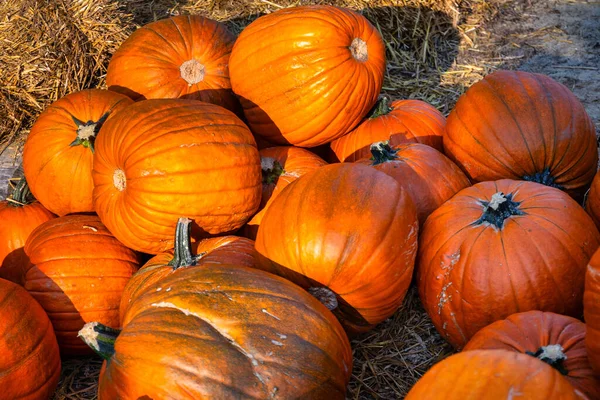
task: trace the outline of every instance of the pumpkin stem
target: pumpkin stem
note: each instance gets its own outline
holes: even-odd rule
[[[173,270],[183,267],[192,266],[196,265],[199,259],[203,257],[206,253],[201,253],[197,255],[192,255],[191,230],[191,224],[192,220],[181,216],[178,221],[176,229],[174,249],[174,256],[168,265],[174,268]]]
[[[195,59],[191,59],[181,64],[180,68],[180,72],[181,76],[188,84],[189,87],[200,82],[203,81],[205,73],[205,66]]]
[[[269,157],[261,157],[262,181],[263,184],[271,184],[277,181],[280,176],[285,172],[282,166],[276,159]]]
[[[310,287],[308,290],[309,293],[327,307],[331,312],[338,307],[338,301],[336,295],[329,289],[325,287]]]
[[[506,195],[500,191],[494,194],[489,202],[481,201],[480,202],[483,207],[483,211],[482,215],[478,220],[474,222],[475,225],[490,224],[498,229],[502,229],[505,220],[514,215],[525,215],[519,208],[520,202],[512,201],[513,195],[512,193]]]
[[[562,186],[555,183],[555,178],[551,174],[548,168],[543,171],[535,173],[536,174],[523,176],[523,180],[528,181],[534,182],[559,189],[563,189]]]
[[[368,47],[366,42],[360,38],[354,38],[350,46],[349,47],[353,58],[360,62],[364,62],[368,60]]]
[[[117,338],[121,331],[120,329],[114,329],[99,323],[100,322],[90,322],[85,324],[83,328],[79,331],[78,336],[93,350],[101,357],[105,360],[109,360],[114,355],[115,351],[114,345]]]
[[[26,205],[32,202],[34,198],[30,190],[25,177],[21,177],[17,182],[11,195],[7,200],[10,205],[17,207]]]
[[[567,358],[563,348],[560,344],[553,344],[539,348],[535,353],[530,351],[526,351],[526,354],[533,356],[550,365],[557,370],[563,375],[568,375],[568,371],[563,363]]]
[[[379,96],[377,101],[367,115],[367,119],[372,119],[389,114],[394,109],[390,105],[392,100],[388,95],[384,94]]]
[[[94,152],[94,144],[96,136],[103,124],[109,116],[108,110],[104,115],[102,115],[98,121],[90,121],[84,122],[72,115],[72,121],[76,124],[77,128],[77,135],[76,139],[72,142],[70,144],[71,147],[81,145],[86,148],[90,149],[93,154]]]
[[[370,159],[373,161],[372,165],[376,165],[395,160],[397,159],[397,150],[392,148],[389,144],[389,141],[382,141],[371,144],[370,149],[372,156]]]

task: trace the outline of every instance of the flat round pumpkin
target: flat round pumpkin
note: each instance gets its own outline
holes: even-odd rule
[[[133,103],[131,99],[121,94],[105,90],[90,89],[69,94],[51,104],[39,116],[32,127],[24,146],[23,155],[23,169],[31,191],[37,200],[50,211],[60,216],[73,213],[94,211],[92,200],[93,183],[92,176],[92,166],[94,151],[94,144],[101,127],[120,110]]]
[[[584,303],[583,307],[586,326],[586,346],[590,363],[598,376],[600,376],[600,248],[594,254],[587,267],[585,282]]]
[[[456,348],[462,348],[473,335],[483,327],[517,312],[540,310],[577,317],[581,315],[586,264],[600,244],[600,234],[582,207],[565,193],[555,188],[531,182],[507,180],[483,182],[462,190],[432,213],[424,224],[420,239],[417,274],[418,289],[423,305],[439,333]]]
[[[459,99],[447,119],[446,134],[443,139],[444,152],[459,165],[474,182],[488,181],[506,178],[531,181],[563,189],[579,201],[589,186],[597,169],[598,157],[594,125],[581,103],[567,87],[544,75],[520,71],[496,71],[470,87]]]
[[[220,106],[192,100],[174,99],[158,99],[137,102],[105,125],[101,136],[97,142],[93,173],[95,209],[103,222],[120,241],[132,249],[152,254],[156,254],[173,248],[173,233],[179,217],[186,216],[194,221],[194,234],[196,238],[236,231],[258,210],[261,194],[261,177],[260,158],[253,136],[244,123],[231,112]]]
[[[504,320],[497,321],[483,328],[474,335],[464,347],[463,351],[493,349],[507,350],[529,355],[547,363],[564,376],[574,387],[587,395],[591,399],[600,399],[600,380],[596,378],[589,362],[585,345],[586,325],[578,319],[549,312],[533,311],[513,314]]]
[[[179,15],[146,24],[134,32],[126,39],[112,56],[108,67],[106,79],[109,89],[128,95],[135,100],[169,98],[183,98],[203,101],[220,105],[232,111],[238,110],[239,104],[232,91],[229,79],[228,62],[235,38],[222,23],[197,15]]]
[[[250,129],[256,134],[275,144],[314,147],[328,142],[352,130],[363,118],[375,103],[382,87],[385,65],[385,47],[379,32],[365,17],[351,10],[327,5],[310,5],[283,9],[260,17],[243,30],[236,41],[232,51],[229,66],[233,91],[239,96]]]
[[[325,165],[301,177],[282,190],[266,211],[259,228],[255,246],[259,257],[259,268],[286,278],[306,289],[330,308],[350,333],[367,331],[393,314],[401,304],[411,282],[417,248],[418,224],[415,206],[408,193],[392,177],[369,166],[348,163]]]

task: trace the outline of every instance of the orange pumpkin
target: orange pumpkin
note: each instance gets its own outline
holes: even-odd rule
[[[314,147],[328,142],[352,130],[364,117],[375,103],[382,87],[385,64],[385,47],[379,32],[365,17],[351,10],[325,5],[310,5],[283,9],[260,17],[245,28],[235,42],[229,63],[232,88],[239,97],[251,130],[274,144]]]
[[[40,305],[21,287],[4,279],[0,279],[0,391],[2,399],[21,400],[38,400],[51,398],[58,383],[61,370],[61,362],[58,345],[54,331],[47,315]]]
[[[287,399],[343,399],[352,369],[352,353],[349,341],[335,317],[321,304],[300,288],[285,280],[262,271],[236,265],[219,265],[213,264],[180,269],[151,287],[132,303],[125,316],[122,331],[108,330],[96,323],[88,324],[80,334],[106,361],[100,375],[98,389],[99,400],[165,399],[230,399],[237,398],[260,399],[276,398]],[[159,291],[159,287],[173,289]]]
[[[94,211],[92,200],[93,183],[92,178],[92,165],[95,141],[102,125],[110,120],[115,113],[134,102],[127,97],[107,90],[89,89],[67,95],[53,103],[39,115],[28,136],[23,151],[23,169],[31,191],[37,200],[50,211],[60,216],[73,213]]]
[[[173,234],[179,216],[187,216],[194,221],[194,236],[198,238],[235,231],[241,227],[259,208],[261,193],[261,177],[260,158],[254,139],[245,124],[231,112],[216,105],[192,100],[172,99],[139,101],[106,124],[96,144],[93,175],[94,183],[94,199],[98,215],[116,238],[132,249],[152,254],[156,254],[173,248]]]
[[[279,146],[260,150],[262,175],[262,192],[261,203],[258,211],[244,227],[242,231],[244,236],[254,240],[256,237],[260,223],[267,209],[277,195],[289,184],[305,174],[327,164],[324,160],[310,151],[300,148],[289,146]]]
[[[178,269],[197,265],[216,264],[232,264],[250,267],[255,267],[256,261],[254,246],[254,241],[246,238],[234,236],[226,236],[206,239],[192,244],[190,235],[191,225],[191,220],[184,218],[180,218],[177,225],[175,237],[175,249],[157,255],[151,259],[129,280],[122,294],[119,311],[121,323],[130,303],[146,291],[148,287],[162,280],[178,270]],[[156,289],[170,291],[172,288],[161,288]]]
[[[595,376],[588,359],[585,344],[586,328],[585,324],[574,318],[549,312],[533,311],[514,314],[503,320],[497,321],[483,328],[474,335],[462,351],[479,350],[507,350],[530,355],[547,363],[563,375],[576,388],[592,399],[600,399],[600,382]]]
[[[119,48],[112,56],[108,67],[106,79],[109,89],[128,95],[134,99],[181,98],[197,100],[218,104],[235,112],[240,106],[231,89],[228,67],[229,58],[235,38],[222,23],[197,15],[180,15],[149,23],[136,30]]]
[[[443,141],[445,153],[459,165],[474,183],[505,178],[531,181],[562,189],[579,200],[587,190],[596,172],[598,157],[594,125],[581,103],[567,87],[544,75],[520,71],[497,71],[471,86],[460,98],[448,117],[445,135]]]
[[[36,227],[45,222],[56,217],[38,202],[32,199],[25,178],[21,178],[16,185],[12,194],[8,199],[0,202],[0,248],[0,277],[11,281],[20,285],[24,285],[24,276],[29,265],[29,261],[24,251],[23,247],[29,235]]]
[[[584,303],[583,307],[586,324],[586,346],[589,360],[596,374],[600,376],[600,248],[594,254],[588,264],[585,279],[585,290],[583,299]]]
[[[585,273],[585,268],[594,251],[600,246],[600,234],[583,208],[565,193],[557,189],[531,182],[510,180],[501,180],[490,182],[483,182],[462,190],[432,213],[424,224],[420,239],[417,275],[419,292],[423,305],[437,329],[454,347],[461,348],[480,329],[513,313],[534,310],[547,311],[577,317],[581,316]]]
[[[433,366],[410,390],[404,400],[505,400],[509,399],[546,400],[552,399],[569,400],[579,400],[586,397],[581,392],[577,390],[557,371],[547,364],[528,355],[505,350],[474,350],[453,355]]]
[[[26,273],[24,286],[47,312],[53,325],[61,352],[68,355],[90,354],[89,348],[77,338],[77,333],[88,321],[98,321],[115,328],[120,327],[119,314],[119,304],[123,290],[127,282],[138,268],[138,258],[136,254],[116,240],[95,215],[73,215],[53,219],[42,224],[32,232],[25,245],[25,252],[33,265]]]
[[[289,185],[277,196],[266,211],[259,228],[255,246],[259,256],[259,268],[284,277],[306,289],[330,308],[350,333],[367,331],[394,313],[401,304],[411,281],[417,247],[418,225],[415,207],[409,195],[393,178],[368,166],[348,163],[323,166],[306,174]]]
[[[360,159],[357,163],[369,165],[391,176],[407,190],[415,203],[420,224],[422,225],[431,213],[460,190],[470,186],[470,182],[459,167],[437,150],[427,145],[416,143],[401,144],[393,147],[387,142],[380,142],[371,145],[372,157]]]
[[[421,143],[432,147],[439,151],[443,150],[442,140],[445,129],[446,119],[435,107],[423,101],[417,100],[396,100],[391,102],[388,96],[380,96],[376,105],[366,118],[353,131],[329,143],[337,162],[352,162],[370,156],[370,145],[375,142],[388,141],[391,147],[405,143]]]
[[[585,203],[585,208],[588,213],[592,218],[596,226],[600,229],[600,172],[597,172],[592,182],[590,190],[587,195]]]

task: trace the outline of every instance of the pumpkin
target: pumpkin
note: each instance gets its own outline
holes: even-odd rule
[[[14,400],[34,400],[51,398],[58,383],[61,370],[61,363],[59,350],[55,334],[48,317],[42,308],[30,295],[24,288],[6,280],[0,278],[0,345],[0,390],[2,398]]]
[[[586,336],[585,340],[589,361],[598,376],[600,376],[600,248],[594,254],[588,264],[585,279],[584,303],[583,307],[586,324]]]
[[[338,164],[324,166],[301,177],[282,190],[268,208],[260,224],[255,245],[259,260],[258,267],[286,278],[306,289],[330,308],[350,334],[365,332],[393,314],[402,303],[411,280],[417,248],[418,224],[415,206],[408,193],[391,177],[373,168],[358,164]]]
[[[220,105],[235,112],[239,108],[239,104],[231,89],[228,67],[229,58],[235,38],[222,23],[197,15],[179,15],[149,23],[136,30],[126,39],[112,56],[108,66],[106,78],[109,89],[128,95],[134,99],[182,98],[202,101]]]
[[[472,336],[483,327],[517,312],[539,310],[577,317],[581,316],[585,273],[585,267],[600,242],[600,234],[583,208],[565,193],[557,189],[532,182],[507,180],[483,182],[462,190],[432,213],[424,224],[420,239],[417,276],[419,294],[425,309],[440,334],[456,348],[462,348]]]
[[[503,400],[520,398],[530,400],[546,400],[550,399],[573,400],[585,398],[581,392],[577,390],[557,371],[547,364],[528,355],[506,350],[473,350],[452,355],[435,365],[423,375],[410,390],[404,400],[478,400],[482,399],[491,400]]]
[[[600,382],[595,376],[588,359],[585,344],[585,336],[586,328],[585,324],[574,318],[549,312],[529,311],[511,315],[506,319],[494,322],[478,331],[464,347],[463,351],[478,350],[507,350],[529,355],[547,363],[563,375],[576,388],[592,399],[600,399]]]
[[[444,152],[459,165],[474,182],[488,181],[506,178],[531,181],[562,189],[578,200],[583,196],[593,179],[598,161],[595,128],[581,103],[567,87],[544,75],[520,71],[497,71],[471,86],[460,98],[447,119],[446,134],[443,139]]]
[[[372,157],[360,159],[357,163],[369,165],[391,176],[407,190],[416,206],[419,221],[421,226],[430,214],[447,200],[459,191],[471,185],[469,180],[457,166],[440,152],[429,146],[418,143],[410,143],[398,145],[392,147],[389,142],[379,142],[371,145]]]
[[[324,160],[310,151],[301,148],[289,146],[279,146],[260,150],[262,175],[262,193],[261,202],[258,211],[244,227],[243,235],[251,239],[255,239],[258,231],[258,228],[266,210],[275,197],[289,184],[308,172],[316,169],[327,164]]]
[[[56,217],[32,197],[25,178],[21,178],[15,186],[11,196],[6,200],[0,202],[0,248],[0,277],[9,280],[23,286],[26,269],[29,267],[29,261],[25,254],[23,247],[30,233],[39,225]]]
[[[588,213],[592,218],[596,226],[600,229],[600,172],[597,172],[592,182],[590,190],[587,195],[585,203],[585,208]]]
[[[93,183],[92,178],[92,166],[95,140],[101,128],[115,113],[133,103],[127,96],[105,90],[90,89],[69,94],[53,103],[41,113],[33,125],[25,143],[23,153],[23,169],[31,191],[37,200],[50,211],[60,216],[73,213],[94,211],[92,200]]]
[[[86,322],[98,321],[115,328],[119,327],[119,304],[124,287],[138,267],[138,258],[136,254],[116,240],[95,215],[73,215],[53,219],[42,224],[32,232],[25,245],[25,252],[33,264],[26,274],[24,287],[41,305],[48,314],[53,325],[61,352],[66,355],[91,354],[90,349],[77,338],[77,333]]]
[[[259,17],[242,31],[233,47],[229,64],[232,88],[240,99],[250,129],[256,134],[275,144],[314,147],[324,144],[352,130],[363,118],[375,103],[382,86],[385,64],[385,47],[379,32],[365,17],[351,10],[327,5],[310,5],[287,8]]]
[[[260,157],[253,137],[245,124],[231,112],[219,106],[194,100],[172,99],[157,99],[137,102],[105,125],[96,146],[93,174],[96,211],[105,225],[126,246],[145,253],[156,254],[174,248],[173,235],[179,216],[187,216],[194,221],[194,238],[233,232],[242,227],[258,209],[261,196],[261,178]]]
[[[330,143],[335,160],[341,162],[352,162],[370,156],[370,144],[377,142],[388,141],[392,147],[405,143],[421,143],[432,147],[439,151],[443,150],[442,140],[445,129],[446,119],[435,107],[421,100],[399,100],[391,101],[389,97],[384,94],[379,100],[367,116],[354,130]]]
[[[122,331],[107,329],[96,323],[87,324],[79,335],[106,360],[99,381],[98,391],[99,399],[177,398],[182,399],[274,398],[289,399],[343,399],[352,369],[352,353],[348,339],[335,317],[321,304],[300,288],[285,280],[262,271],[237,265],[219,265],[213,264],[181,269],[148,288],[144,294],[133,301],[125,316]],[[158,288],[173,288],[169,292]]]
[[[231,236],[208,238],[192,244],[190,235],[191,225],[191,220],[184,218],[180,218],[177,225],[175,237],[175,249],[157,255],[151,259],[137,272],[133,276],[126,285],[121,298],[119,313],[122,320],[130,303],[142,294],[148,287],[183,268],[203,264],[233,264],[250,267],[254,267],[256,258],[254,247],[254,241],[243,237]],[[171,288],[164,288],[165,291]]]

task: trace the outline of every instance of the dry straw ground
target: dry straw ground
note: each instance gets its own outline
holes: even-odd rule
[[[388,63],[384,90],[396,98],[418,98],[429,102],[447,114],[460,94],[471,84],[502,63],[493,53],[490,35],[485,29],[485,23],[495,18],[500,1],[468,0],[351,0],[314,1],[295,0],[11,0],[0,2],[0,134],[0,154],[9,143],[23,141],[36,117],[48,104],[66,94],[84,88],[103,87],[106,67],[112,53],[134,29],[150,21],[181,13],[199,14],[224,22],[236,33],[256,17],[288,6],[323,3],[349,7],[362,13],[381,30],[387,44]],[[415,290],[411,289],[403,307],[394,317],[380,325],[377,329],[353,342],[355,364],[348,397],[354,399],[401,399],[420,376],[433,364],[452,351],[437,334],[420,305]],[[62,378],[55,399],[95,399],[98,372],[101,364],[98,359],[64,360]]]

